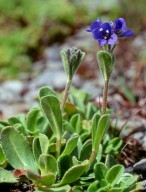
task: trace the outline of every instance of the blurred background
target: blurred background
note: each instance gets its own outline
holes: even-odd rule
[[[95,40],[92,39],[91,34],[86,32],[92,22],[99,17],[104,21],[114,20],[119,17],[123,17],[126,21],[127,27],[133,30],[135,34],[132,38],[121,40],[116,49],[116,63],[115,70],[110,83],[108,106],[113,110],[114,114],[121,115],[121,119],[129,118],[135,114],[130,126],[139,127],[146,127],[146,9],[145,0],[68,0],[0,0],[0,114],[2,119],[12,116],[21,112],[27,112],[30,107],[38,105],[35,99],[38,93],[38,89],[42,86],[46,85],[58,91],[63,91],[66,79],[60,56],[60,50],[65,47],[70,47],[74,46],[79,48],[86,53],[86,57],[74,79],[74,86],[82,89],[92,94],[92,99],[99,105],[99,99],[102,95],[102,89],[103,81],[97,65],[96,53],[100,48]]]

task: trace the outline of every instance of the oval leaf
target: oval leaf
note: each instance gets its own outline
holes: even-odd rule
[[[108,170],[104,163],[100,162],[101,163],[97,163],[94,168],[95,178],[100,181],[100,180],[105,179],[106,175]]]
[[[98,187],[97,189],[97,187],[99,183],[99,181],[95,181],[91,184],[90,185],[87,190],[87,192],[97,192]]]
[[[2,168],[0,168],[0,183],[14,183],[18,182],[16,178],[14,177],[12,172],[9,171]]]
[[[64,176],[63,177],[61,181],[58,185],[59,186],[72,183],[73,182],[74,182],[79,179],[82,174],[86,171],[89,165],[89,161],[87,160],[82,163],[78,165],[76,165],[72,167],[68,170],[66,171]]]
[[[35,172],[37,171],[37,168],[36,163],[34,159],[32,151],[29,144],[24,136],[23,136],[17,131],[13,128],[12,127],[8,127],[4,129],[3,128],[1,135],[1,142],[3,151],[8,161],[14,168],[18,169],[22,169],[26,170],[30,169]]]
[[[110,54],[105,51],[99,51],[97,54],[97,56],[99,67],[103,75],[105,81],[108,81],[109,80],[112,73],[113,67],[113,63],[114,65],[112,58]]]
[[[93,145],[93,150],[98,151],[98,149],[104,134],[108,124],[109,120],[109,114],[106,114],[102,116],[101,117],[99,120],[95,135],[95,137]]]
[[[47,189],[47,192],[67,192],[71,191],[71,187],[69,185],[65,185],[65,186],[55,188],[51,188]]]
[[[33,140],[32,148],[34,157],[37,163],[38,163],[39,158],[42,153],[41,146],[40,147],[39,137],[35,137]]]
[[[71,155],[69,154],[73,151],[77,144],[79,136],[77,136],[77,135],[72,137],[67,141],[66,146],[64,150],[61,155]]]
[[[92,122],[92,145],[94,145],[96,138],[96,132],[98,125],[99,120],[101,116],[100,115],[96,113],[93,117]]]
[[[107,173],[106,177],[104,178],[112,185],[110,186],[114,186],[117,182],[118,181],[119,181],[121,177],[124,172],[124,167],[121,165],[116,165],[112,167]]]
[[[33,133],[37,131],[36,128],[36,124],[40,109],[38,108],[35,108],[31,109],[28,113],[28,114],[26,118],[27,129],[28,129],[30,133]]]
[[[53,96],[46,96],[41,98],[41,105],[44,112],[49,121],[50,124],[53,131],[56,135],[58,137],[60,137],[62,130],[62,116],[60,106],[59,99],[58,101],[57,97]]]
[[[70,123],[74,129],[74,133],[75,132],[79,134],[81,131],[81,119],[80,114],[75,114],[71,117],[70,122]]]
[[[40,87],[39,94],[40,99],[41,98],[45,96],[52,96],[52,95],[57,97],[57,94],[50,88],[46,86],[45,86],[41,88]]]
[[[56,160],[53,156],[44,154],[42,154],[41,156],[40,154],[39,163],[40,168],[41,172],[41,175],[45,175],[49,172],[55,173],[57,170],[57,164]]]
[[[53,183],[54,185],[54,183],[56,179],[55,174],[51,173],[46,174],[48,175],[44,175],[37,179],[37,184],[39,185],[42,184],[40,185],[51,186]]]

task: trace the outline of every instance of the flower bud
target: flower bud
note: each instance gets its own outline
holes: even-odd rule
[[[67,76],[67,80],[70,81],[72,80],[73,76],[77,71],[81,62],[84,58],[85,57],[85,53],[80,50],[81,49],[73,48],[66,48],[61,51],[61,56],[65,71]]]

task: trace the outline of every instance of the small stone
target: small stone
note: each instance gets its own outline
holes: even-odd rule
[[[60,47],[56,44],[52,46],[46,49],[45,48],[44,55],[45,59],[49,60],[50,61],[56,61],[60,60]]]
[[[143,159],[141,160],[135,164],[134,164],[133,168],[133,172],[138,173],[136,174],[140,174],[144,177],[146,177],[146,159]]]
[[[14,80],[12,81],[5,81],[5,82],[1,84],[0,91],[0,103],[4,103],[3,102],[7,103],[11,103],[21,101],[21,94],[24,88],[24,84],[20,81]]]
[[[23,91],[23,86],[24,86],[22,82],[17,80],[12,80],[14,81],[10,80],[7,80],[9,81],[5,81],[2,85],[3,89],[17,93],[21,93],[22,89]]]

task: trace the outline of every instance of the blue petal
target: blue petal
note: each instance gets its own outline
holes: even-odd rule
[[[96,18],[98,19],[96,21],[102,24],[102,22],[100,18]]]
[[[101,27],[102,29],[103,27],[103,31],[104,31],[108,30],[110,35],[111,33],[111,29],[112,31],[111,25],[107,22],[106,22],[102,24]]]
[[[128,29],[125,30],[124,29],[120,35],[120,37],[129,37],[134,35],[134,32],[132,30]]]
[[[117,42],[118,38],[116,34],[114,32],[114,35],[113,33],[108,41],[108,44],[115,44]]]
[[[100,31],[98,30],[100,29],[97,29],[93,31],[92,30],[93,38],[97,40],[97,39],[101,39],[102,37],[102,35]]]
[[[122,30],[126,28],[126,23],[124,19],[123,18],[119,18],[115,20],[113,26],[113,27],[115,31],[120,30]]]
[[[99,46],[102,46],[107,43],[107,40],[103,39],[98,39]]]
[[[90,26],[91,31],[92,30],[96,30],[95,29],[100,27],[102,23],[100,22],[102,21],[94,21],[96,22],[92,22]]]

